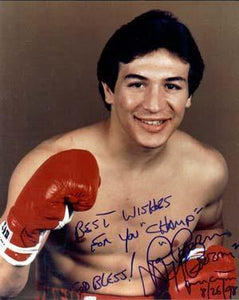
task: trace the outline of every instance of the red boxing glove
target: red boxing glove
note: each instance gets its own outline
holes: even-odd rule
[[[169,281],[169,292],[172,299],[229,299],[236,294],[236,266],[233,254],[229,250],[222,246],[218,245],[212,245],[204,253],[204,249],[194,249],[187,259],[179,267],[175,274],[170,274]]]
[[[0,254],[10,263],[14,265],[26,265],[33,261],[38,252],[46,230],[58,229],[62,227],[71,220],[73,211],[84,211],[90,209],[95,203],[97,192],[100,182],[99,169],[95,158],[90,152],[83,150],[68,150],[56,154],[47,159],[37,170],[26,184],[9,213],[7,219],[0,224]]]

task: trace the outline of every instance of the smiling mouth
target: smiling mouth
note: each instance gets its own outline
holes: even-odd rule
[[[160,120],[156,119],[158,120],[143,119],[136,117],[135,118],[135,119],[145,124],[153,126],[159,126],[163,124],[168,120],[170,119],[162,119]]]
[[[158,121],[160,120],[154,120],[150,121],[152,120],[147,120],[139,119],[140,121],[144,123],[149,125],[158,126],[164,123],[164,121],[162,120]]]
[[[158,133],[164,130],[164,129],[167,125],[169,120],[170,122],[171,118],[161,118],[159,119],[141,118],[134,116],[134,119],[140,124],[141,128],[142,128],[148,132],[153,134]]]

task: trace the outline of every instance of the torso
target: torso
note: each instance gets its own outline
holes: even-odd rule
[[[186,154],[188,150],[179,148],[179,155],[171,155],[171,159],[156,167],[137,173],[118,169],[114,161],[105,162],[105,155],[93,145],[92,141],[84,144],[84,133],[82,133],[82,145],[77,144],[64,142],[64,148],[88,148],[96,157],[100,168],[101,184],[94,207],[88,211],[74,213],[72,221],[61,230],[52,232],[45,247],[39,256],[39,270],[38,279],[42,284],[68,288],[80,292],[86,292],[132,296],[153,294],[164,284],[163,280],[177,262],[178,249],[189,239],[197,224],[203,208],[207,203],[207,186],[202,178],[198,180],[199,170],[195,170],[194,164],[200,164]],[[188,137],[182,133],[175,133],[187,143]],[[92,133],[92,137],[88,134],[88,140],[94,137]],[[53,143],[59,144],[59,140]]]

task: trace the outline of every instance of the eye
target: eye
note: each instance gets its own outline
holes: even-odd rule
[[[131,82],[133,83],[129,83],[128,86],[129,87],[137,88],[138,89],[144,87],[144,83],[142,82]]]
[[[167,83],[165,86],[168,88],[166,89],[173,90],[181,90],[181,87],[178,85],[171,83]]]

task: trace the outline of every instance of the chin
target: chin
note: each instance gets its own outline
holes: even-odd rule
[[[145,150],[149,151],[152,150],[161,149],[165,147],[165,144],[159,144],[161,145],[158,144],[156,145],[142,145],[141,147]]]
[[[142,142],[144,141],[139,142],[138,140],[138,145],[144,149],[147,150],[152,150],[157,149],[164,148],[167,142],[167,140],[160,141],[156,140],[158,141],[148,141],[150,140],[146,141]]]
[[[162,134],[163,133],[159,134],[149,135],[138,137],[137,142],[142,148],[150,150],[163,148],[165,147],[169,139],[173,133],[174,132],[170,133],[169,132]]]

